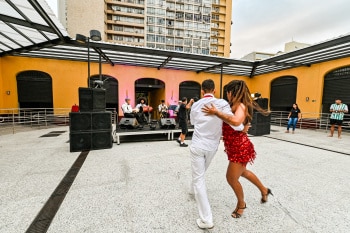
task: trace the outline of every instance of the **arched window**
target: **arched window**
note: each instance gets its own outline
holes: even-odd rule
[[[201,87],[199,83],[192,81],[183,81],[185,82],[181,82],[179,86],[179,96],[181,100],[183,97],[187,97],[188,100],[195,97],[200,98],[201,96]]]
[[[297,83],[297,78],[293,76],[284,76],[275,79],[271,83],[270,103],[270,107],[271,111],[289,111],[294,103],[296,103]]]
[[[53,108],[52,80],[49,74],[39,71],[32,70],[30,71],[24,71],[18,74],[16,78],[17,82],[18,100],[20,108]]]

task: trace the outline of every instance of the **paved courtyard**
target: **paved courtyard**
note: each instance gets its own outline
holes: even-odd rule
[[[219,233],[232,232],[350,232],[350,135],[345,133],[341,139],[327,137],[327,131],[296,130],[296,134],[286,134],[283,128],[273,126],[270,135],[251,138],[257,152],[255,163],[247,167],[255,172],[267,187],[271,188],[274,196],[269,196],[269,201],[265,205],[260,204],[260,193],[254,186],[242,178],[242,182],[245,193],[247,207],[241,219],[233,219],[230,215],[235,206],[235,197],[225,178],[227,161],[222,142],[206,176],[208,193],[213,212],[215,228],[208,230],[200,230],[196,225],[195,221],[198,216],[197,207],[194,198],[188,193],[191,176],[190,167],[189,148],[182,148],[174,141],[123,142],[118,146],[115,142],[112,149],[96,150],[87,153],[69,152],[69,128],[65,127],[32,131],[0,136],[0,233],[37,232],[45,232],[45,224],[49,227],[47,231],[52,233],[101,232],[160,232],[173,233],[202,232],[215,232]],[[39,137],[53,131],[65,131],[51,137]]]

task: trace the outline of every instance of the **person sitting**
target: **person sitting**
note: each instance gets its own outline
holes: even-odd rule
[[[161,100],[161,104],[159,105],[158,106],[158,111],[160,115],[160,118],[168,118],[169,116],[168,112],[168,108],[166,104],[165,105],[165,100]]]
[[[135,108],[138,110],[138,115],[140,119],[139,123],[142,124],[143,124],[147,123],[150,115],[149,114],[151,106],[150,108],[146,103],[146,102],[145,98],[141,97],[138,101],[138,103]]]
[[[137,110],[132,108],[132,106],[130,104],[130,100],[131,99],[127,98],[126,97],[125,102],[121,107],[125,118],[136,118],[136,114]]]

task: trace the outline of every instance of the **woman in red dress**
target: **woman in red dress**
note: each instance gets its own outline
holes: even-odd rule
[[[252,100],[250,92],[245,82],[240,80],[232,80],[226,87],[227,97],[234,115],[228,115],[223,113],[216,109],[214,105],[204,107],[202,111],[210,115],[215,115],[223,120],[223,139],[226,153],[228,157],[229,163],[226,175],[226,178],[229,184],[232,188],[237,198],[237,204],[235,209],[231,215],[234,218],[240,218],[246,206],[246,202],[244,200],[244,195],[242,186],[238,179],[242,176],[247,179],[259,189],[261,193],[261,203],[267,202],[269,194],[272,194],[270,189],[264,186],[258,178],[253,172],[246,169],[247,162],[248,163],[252,164],[256,156],[254,147],[247,135],[246,132],[252,119],[253,109],[255,109],[264,114],[269,114],[259,106],[256,102]],[[245,130],[241,131],[236,131],[229,125],[238,125],[242,123],[245,125]]]

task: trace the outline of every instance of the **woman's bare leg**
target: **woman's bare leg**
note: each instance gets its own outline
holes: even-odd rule
[[[247,179],[257,187],[260,191],[262,196],[263,196],[267,194],[268,190],[262,183],[256,175],[252,172],[246,169],[242,174],[242,178],[243,177]]]
[[[244,166],[240,163],[229,162],[229,163],[226,176],[227,181],[234,191],[237,198],[237,204],[236,208],[243,208],[245,207],[244,194],[242,186],[239,181],[239,179],[242,174],[246,169],[245,166]],[[236,213],[241,214],[243,213],[243,209],[238,209]]]

